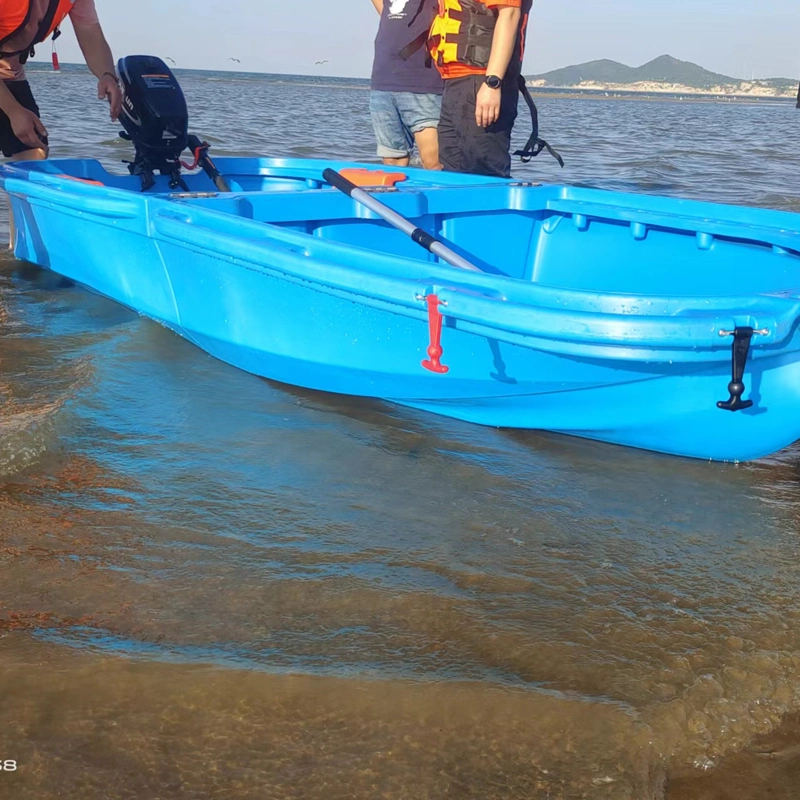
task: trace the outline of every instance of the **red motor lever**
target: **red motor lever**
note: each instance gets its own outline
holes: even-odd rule
[[[204,143],[199,147],[198,147],[193,150],[194,160],[191,165],[181,160],[180,163],[185,169],[192,171],[197,168],[204,151],[209,149],[208,144]]]
[[[427,351],[429,358],[421,362],[422,366],[429,371],[439,374],[446,374],[450,368],[440,363],[440,359],[443,353],[441,345],[441,336],[443,320],[443,316],[439,310],[440,301],[436,294],[432,294],[425,297],[428,310],[430,344]]]

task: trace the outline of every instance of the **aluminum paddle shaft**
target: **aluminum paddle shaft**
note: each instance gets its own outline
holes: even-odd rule
[[[328,168],[322,174],[324,180],[353,199],[378,215],[387,222],[410,237],[415,242],[429,251],[445,262],[456,268],[476,272],[482,272],[482,270],[456,253],[435,237],[422,229],[378,200],[372,195],[354,184],[335,170]]]

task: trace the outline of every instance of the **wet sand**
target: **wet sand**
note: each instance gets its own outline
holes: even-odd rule
[[[478,684],[411,684],[272,675],[202,667],[147,663],[60,653],[31,642],[3,670],[0,689],[7,699],[0,709],[0,748],[20,765],[16,773],[0,776],[0,796],[5,800],[48,800],[62,797],[104,800],[180,797],[255,800],[286,798],[495,798],[578,797],[569,786],[555,786],[525,732],[526,716],[549,738],[559,740],[568,760],[577,733],[543,705],[530,706],[522,693],[487,692]],[[615,772],[596,778],[605,798],[613,799]],[[641,797],[658,797],[658,786],[650,786]]]
[[[358,798],[445,798],[524,800],[585,797],[567,783],[555,787],[531,742],[525,719],[533,721],[539,735],[557,740],[567,761],[580,739],[558,713],[548,716],[546,706],[529,705],[529,697],[505,691],[488,692],[476,684],[409,684],[270,675],[209,667],[144,662],[72,652],[31,640],[16,641],[12,658],[3,657],[0,681],[0,760],[14,759],[17,771],[0,773],[1,800],[54,800],[62,797],[101,800],[184,797],[235,800]],[[800,717],[794,717],[775,733],[763,737],[710,772],[675,775],[666,783],[666,800],[796,800],[800,781]],[[640,800],[662,798],[663,778],[658,774],[642,777]],[[617,800],[612,769],[596,778],[598,795]]]
[[[800,715],[795,715],[786,719],[776,731],[760,737],[739,753],[727,757],[714,769],[704,774],[695,772],[684,775],[673,775],[668,784],[667,800],[767,800],[796,800],[800,795]]]

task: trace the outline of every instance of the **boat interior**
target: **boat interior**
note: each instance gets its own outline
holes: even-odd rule
[[[389,192],[376,195],[381,201],[438,239],[485,272],[567,289],[647,295],[733,295],[782,292],[800,295],[800,234],[773,226],[752,227],[733,219],[715,219],[649,207],[635,196],[611,196],[604,192],[555,186],[535,188],[500,186],[475,191],[447,187]],[[372,212],[333,188],[321,191],[305,190],[289,193],[238,193],[210,198],[187,198],[178,202],[221,213],[217,224],[230,233],[234,232],[224,217],[267,223],[331,242],[421,261],[436,261],[435,257]]]

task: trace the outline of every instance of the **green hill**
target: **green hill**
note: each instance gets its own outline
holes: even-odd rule
[[[603,59],[570,66],[543,74],[528,77],[529,80],[544,80],[548,86],[568,87],[575,86],[585,81],[604,83],[634,83],[633,73],[637,70],[612,60]]]
[[[604,84],[626,85],[644,82],[653,82],[678,85],[698,90],[705,90],[717,87],[737,87],[745,83],[743,80],[711,72],[695,64],[677,59],[668,55],[663,55],[639,67],[634,68],[611,60],[604,59],[567,67],[539,75],[529,76],[527,80],[540,81],[540,85],[556,87],[573,87],[585,82]],[[754,81],[759,85],[768,87],[781,92],[796,90],[796,81],[780,78]]]

